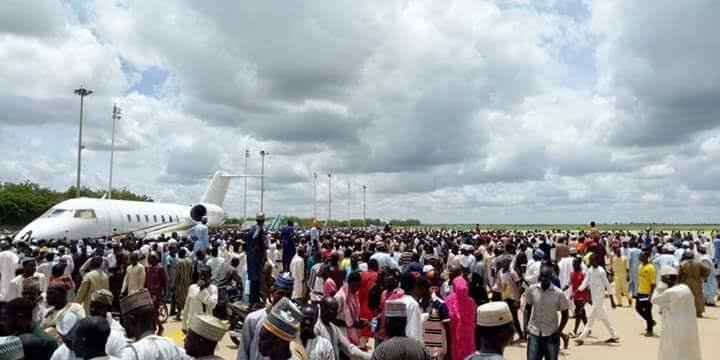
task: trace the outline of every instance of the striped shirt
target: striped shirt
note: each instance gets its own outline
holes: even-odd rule
[[[450,322],[449,311],[445,302],[434,294],[432,294],[432,297],[426,301],[422,300],[420,304],[424,313],[427,314],[427,319],[423,323],[423,341],[429,356],[433,359],[443,359],[447,353],[447,343],[445,324]]]

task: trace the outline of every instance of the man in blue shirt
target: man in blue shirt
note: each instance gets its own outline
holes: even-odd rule
[[[287,225],[282,228],[280,238],[281,236],[282,248],[282,256],[283,272],[289,272],[289,265],[296,252],[296,248],[294,240],[295,233],[295,229],[294,224],[292,220],[288,220]]]
[[[262,278],[262,273],[263,267],[267,259],[267,252],[268,244],[265,238],[264,224],[265,218],[265,213],[259,212],[256,216],[256,225],[251,228],[246,232],[245,237],[247,260],[247,274],[250,285],[249,300],[252,306],[260,305],[260,285]]]
[[[638,284],[638,270],[640,263],[640,254],[643,252],[637,247],[637,243],[633,238],[629,243],[629,248],[627,257],[629,264],[629,291],[632,296],[637,296]]]
[[[198,224],[193,228],[192,233],[196,240],[193,246],[193,254],[195,254],[200,250],[207,253],[209,246],[209,231],[207,225],[207,216],[203,216],[201,219],[201,223]]]

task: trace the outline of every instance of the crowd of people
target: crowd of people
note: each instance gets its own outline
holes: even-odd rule
[[[514,342],[526,342],[527,359],[557,359],[563,347],[584,345],[597,320],[606,327],[608,344],[621,341],[608,316],[607,296],[611,307],[634,306],[647,337],[656,334],[653,307],[658,307],[663,318],[658,359],[701,359],[696,317],[702,317],[706,305],[716,306],[720,260],[720,233],[599,231],[594,224],[582,231],[531,231],[392,228],[323,228],[317,222],[310,228],[301,228],[290,222],[279,231],[265,229],[263,213],[257,215],[256,224],[248,229],[208,229],[205,219],[182,237],[175,233],[155,239],[117,238],[71,240],[63,239],[33,239],[29,242],[0,240],[0,359],[221,359],[215,353],[229,329],[224,316],[233,293],[251,309],[238,333],[237,360],[441,359],[503,359],[504,349]],[[165,336],[159,310],[167,304],[184,332],[184,348]]]

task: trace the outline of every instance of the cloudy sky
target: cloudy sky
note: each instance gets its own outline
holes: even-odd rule
[[[347,182],[351,185],[352,217],[362,217],[362,184],[368,185],[368,217],[419,218],[426,222],[501,223],[563,223],[653,221],[678,222],[719,222],[720,206],[720,40],[719,1],[535,0],[349,1],[341,0],[276,1],[106,0],[3,0],[0,9],[0,181],[30,180],[62,190],[75,183],[79,99],[72,90],[82,85],[96,92],[87,98],[83,183],[95,187],[107,187],[112,103],[122,107],[125,117],[117,124],[115,185],[150,194],[156,200],[191,204],[199,199],[215,169],[242,174],[245,148],[251,150],[248,173],[259,173],[259,149],[268,150],[266,212],[310,216],[313,212],[313,173],[318,172],[318,213],[327,216],[327,172],[333,172],[333,218],[347,218]],[[231,216],[242,215],[242,182],[233,182],[225,206]],[[258,210],[259,181],[249,180],[248,213]]]

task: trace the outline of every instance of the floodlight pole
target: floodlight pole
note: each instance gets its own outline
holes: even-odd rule
[[[74,93],[80,96],[81,101],[80,102],[79,130],[78,142],[77,161],[76,189],[76,197],[80,197],[81,172],[82,144],[83,117],[84,107],[84,97],[89,95],[93,93],[93,91],[81,87],[74,90]]]

